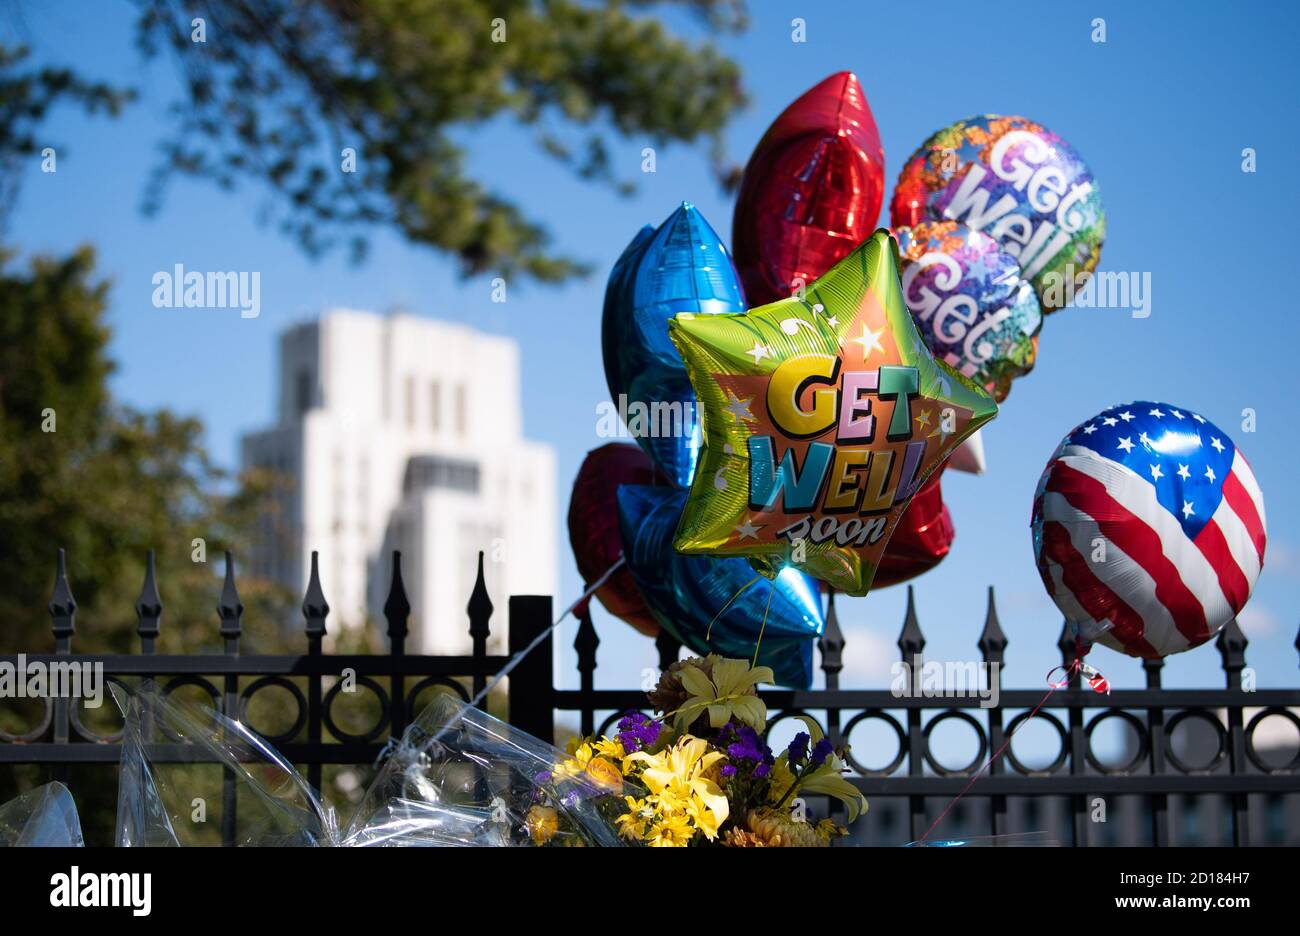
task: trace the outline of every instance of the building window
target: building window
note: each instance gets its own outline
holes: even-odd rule
[[[467,418],[466,409],[466,393],[464,385],[457,385],[455,394],[456,428],[457,434],[463,437],[466,431]]]
[[[430,384],[430,428],[435,432],[439,429],[440,417],[440,385],[435,381]]]
[[[405,381],[405,406],[407,427],[413,429],[415,426],[415,382],[414,378],[408,376]]]

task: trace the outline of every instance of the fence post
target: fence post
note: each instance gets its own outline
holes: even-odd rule
[[[390,586],[383,610],[387,625],[387,635],[390,641],[390,657],[401,657],[405,655],[405,643],[408,633],[408,620],[411,609],[404,585],[401,569],[401,551],[392,550]],[[391,680],[392,702],[390,736],[400,738],[406,729],[408,702],[405,697],[404,677],[399,673],[394,673]]]
[[[977,645],[987,670],[988,689],[992,690],[996,687],[1000,699],[1001,685],[1001,671],[1004,665],[1004,656],[1008,641],[1001,627],[995,604],[994,586],[988,587],[988,601],[985,624]],[[989,749],[995,752],[1000,750],[1005,740],[1002,708],[998,705],[988,709]],[[991,798],[991,830],[994,835],[1006,834],[1007,829],[1007,796],[995,793]],[[988,768],[990,775],[995,776],[1005,771],[1000,757],[994,757]]]
[[[301,608],[305,621],[305,628],[308,644],[308,656],[320,657],[322,649],[322,639],[326,632],[326,619],[330,610],[322,589],[319,577],[318,551],[313,550],[311,554],[311,565],[309,581]],[[321,674],[313,673],[308,680],[308,740],[314,752],[322,741],[322,703]],[[308,783],[319,792],[322,786],[323,766],[319,761],[308,763]]]
[[[1155,705],[1147,709],[1148,736],[1151,776],[1164,776],[1167,770],[1166,757],[1165,709],[1163,705]],[[1168,810],[1168,794],[1154,792],[1151,796],[1151,830],[1153,846],[1165,846],[1169,844]],[[1143,667],[1146,677],[1146,689],[1156,693],[1162,689],[1162,670],[1164,663],[1161,658],[1143,660]]]
[[[494,608],[489,596],[484,577],[484,552],[479,550],[476,581],[467,605],[467,612],[469,619],[469,632],[472,642],[472,651],[475,661],[472,683],[475,696],[483,690],[487,683],[487,673],[483,665],[483,661],[487,654],[487,644],[490,633],[490,621]]]
[[[1234,617],[1221,631],[1216,641],[1216,646],[1220,652],[1228,689],[1235,696],[1241,692],[1242,685],[1241,674],[1246,665],[1245,650],[1249,643]],[[1230,771],[1233,776],[1247,773],[1242,707],[1238,704],[1229,704],[1227,710],[1229,737]],[[1248,794],[1234,791],[1232,796],[1234,846],[1248,846],[1250,841],[1248,801]]]
[[[594,690],[594,674],[597,664],[597,651],[600,641],[591,619],[589,599],[581,603],[575,612],[579,625],[574,644],[578,657],[577,668],[580,675],[580,689],[583,700],[581,711],[581,732],[584,737],[595,734],[594,711],[590,701],[591,694]]]
[[[510,724],[549,743],[554,741],[553,698],[553,644],[551,635],[547,634],[529,654],[521,660],[509,676],[508,698]],[[512,657],[523,650],[550,628],[552,621],[552,600],[550,596],[510,596],[508,606],[509,652]]]
[[[233,555],[228,549],[225,554],[225,578],[217,609],[220,622],[220,633],[224,642],[224,653],[229,656],[238,656],[241,631],[241,620],[244,609],[236,588]],[[224,845],[229,847],[235,844],[237,832],[237,795],[234,772],[228,767],[223,767],[223,782],[222,836]],[[224,677],[223,695],[221,711],[228,718],[236,720],[240,719],[238,681],[237,675],[229,674]]]
[[[1084,710],[1072,705],[1067,711],[1069,735],[1069,771],[1072,776],[1082,776],[1086,774],[1086,754],[1088,742],[1084,728]],[[1081,698],[1080,671],[1070,669],[1079,649],[1078,638],[1071,624],[1066,620],[1057,644],[1062,656],[1062,665],[1070,671],[1067,693],[1074,698]],[[1088,829],[1087,814],[1087,796],[1083,794],[1072,794],[1069,798],[1074,846],[1086,846]]]
[[[59,547],[57,554],[55,587],[48,608],[52,621],[52,631],[55,642],[55,654],[61,656],[71,654],[71,644],[75,631],[75,616],[77,605],[67,580],[65,550]],[[53,741],[58,745],[69,742],[70,701],[65,698],[59,697],[54,699]],[[60,765],[53,771],[55,780],[67,782],[67,767]]]
[[[913,587],[909,583],[907,594],[907,607],[903,627],[897,642],[903,661],[910,674],[909,698],[913,700],[920,698],[923,660],[922,653],[926,642],[919,626],[915,608]],[[922,709],[914,705],[906,709],[908,732],[908,775],[917,778],[923,776],[925,741],[922,724]],[[912,794],[908,796],[910,839],[914,841],[919,840],[926,830],[925,797],[919,794]]]

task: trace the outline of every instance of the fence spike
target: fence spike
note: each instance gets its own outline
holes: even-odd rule
[[[1296,640],[1294,645],[1299,653],[1300,651],[1300,627],[1297,630],[1297,635]]]
[[[228,639],[238,638],[241,633],[241,620],[244,609],[236,587],[233,554],[228,549],[225,553],[225,578],[217,610],[221,622],[220,633]]]
[[[52,618],[52,633],[57,640],[71,638],[75,632],[75,615],[77,604],[72,594],[67,577],[65,550],[60,547],[57,551],[56,570],[56,579],[48,610]]]
[[[152,641],[157,638],[160,632],[160,620],[163,610],[163,605],[156,585],[155,568],[155,551],[151,549],[147,554],[145,577],[135,607],[138,620],[137,633],[148,646],[152,646]]]
[[[667,670],[678,661],[682,645],[667,629],[661,629],[655,640],[655,644],[659,657],[659,668],[663,671]]]
[[[1221,655],[1223,669],[1230,673],[1239,673],[1245,666],[1245,651],[1249,642],[1234,617],[1220,632],[1215,644]]]
[[[318,551],[313,550],[311,554],[311,563],[309,581],[302,605],[302,611],[306,624],[306,633],[313,637],[323,636],[326,632],[326,621],[330,608],[324,596],[319,577]]]
[[[408,633],[408,620],[411,609],[404,585],[401,567],[401,550],[392,550],[392,568],[389,592],[382,610],[388,623],[387,633],[395,648],[402,645]]]
[[[597,664],[597,650],[600,643],[600,639],[592,621],[589,603],[584,602],[578,615],[579,626],[573,645],[578,655],[577,668],[579,672],[594,672]]]
[[[472,638],[486,640],[490,632],[489,622],[494,609],[487,590],[484,573],[484,552],[480,551],[478,557],[478,567],[476,581],[467,606],[469,618],[469,632]]]
[[[984,663],[995,663],[1002,664],[1004,660],[1004,653],[1008,641],[1001,627],[996,607],[994,587],[990,585],[988,589],[988,602],[985,621],[982,633],[977,643],[977,647],[981,651]]]
[[[835,606],[835,592],[832,588],[828,593],[827,610],[824,629],[818,643],[821,659],[821,668],[825,674],[838,674],[842,669],[842,652],[846,641],[838,624],[838,617]]]
[[[920,628],[915,609],[914,590],[912,585],[908,585],[907,596],[907,607],[903,627],[897,643],[905,662],[921,654],[926,643]]]

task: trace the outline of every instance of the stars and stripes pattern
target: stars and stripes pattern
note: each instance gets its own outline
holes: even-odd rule
[[[1075,428],[1064,440],[1041,477],[1034,503],[1033,526],[1035,552],[1040,574],[1059,608],[1088,641],[1097,641],[1135,656],[1154,658],[1192,648],[1214,637],[1245,606],[1262,567],[1266,541],[1264,499],[1249,465],[1228,436],[1199,414],[1163,403],[1137,402],[1111,408]]]

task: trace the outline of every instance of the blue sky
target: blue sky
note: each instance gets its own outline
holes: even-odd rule
[[[1152,315],[1138,321],[1122,311],[1065,309],[1045,322],[1038,368],[1020,382],[985,436],[990,469],[984,477],[946,475],[944,489],[958,532],[952,555],[917,584],[918,611],[932,659],[969,659],[982,621],[986,585],[996,585],[1009,645],[1006,684],[1037,687],[1056,660],[1060,617],[1034,572],[1028,524],[1034,484],[1053,447],[1072,426],[1116,402],[1151,398],[1200,412],[1226,430],[1251,460],[1266,497],[1270,536],[1266,566],[1244,619],[1261,685],[1294,685],[1300,562],[1294,406],[1300,333],[1286,281],[1294,272],[1295,161],[1300,135],[1294,117],[1298,67],[1292,46],[1300,21],[1295,4],[1253,4],[1251,14],[1206,3],[929,3],[832,4],[756,4],[750,31],[720,44],[741,63],[752,104],[726,131],[732,157],[743,161],[769,121],[798,94],[835,70],[852,69],[860,76],[882,133],[890,193],[902,162],[933,130],[978,112],[1022,114],[1044,123],[1076,146],[1099,180],[1109,227],[1101,268],[1152,274]],[[493,304],[488,280],[459,281],[451,261],[380,232],[367,265],[353,268],[340,254],[313,261],[256,216],[264,195],[252,187],[230,194],[201,183],[177,182],[158,218],[146,219],[137,210],[176,86],[170,62],[143,63],[131,44],[134,8],[124,0],[97,3],[52,2],[0,15],[0,29],[34,45],[42,61],[76,65],[93,76],[137,85],[143,98],[116,122],[60,111],[47,132],[60,145],[57,175],[29,171],[7,237],[28,252],[65,252],[86,241],[98,248],[101,271],[111,277],[116,393],[138,407],[168,406],[203,418],[212,452],[232,465],[239,433],[271,420],[275,337],[287,325],[335,304],[382,310],[394,306],[516,337],[522,348],[526,432],[558,449],[560,507],[585,452],[597,445],[595,406],[607,396],[598,349],[604,272],[642,223],[658,223],[684,198],[696,203],[726,237],[732,204],[711,181],[702,152],[679,146],[663,150],[637,196],[627,200],[581,182],[539,157],[510,126],[493,125],[466,132],[473,172],[550,225],[563,249],[594,262],[598,275],[561,289],[512,284],[507,304]],[[254,321],[230,311],[154,309],[150,276],[177,263],[196,269],[261,270],[263,313]],[[869,659],[894,660],[906,591],[895,587],[840,603],[855,680],[881,686],[885,675]],[[633,684],[655,659],[650,643],[601,613],[602,684]],[[1168,662],[1166,686],[1219,685],[1218,654],[1208,645]],[[1093,658],[1118,687],[1141,684],[1138,664],[1101,648]],[[644,140],[625,140],[613,150],[623,172],[637,175]],[[562,530],[563,604],[582,587]],[[807,20],[807,43],[790,42],[790,17]],[[1258,172],[1241,172],[1242,148],[1257,149]],[[1106,19],[1106,44],[1090,41],[1094,17]],[[1241,432],[1241,411],[1257,412],[1257,432]],[[688,34],[703,35],[694,20],[671,17]]]

